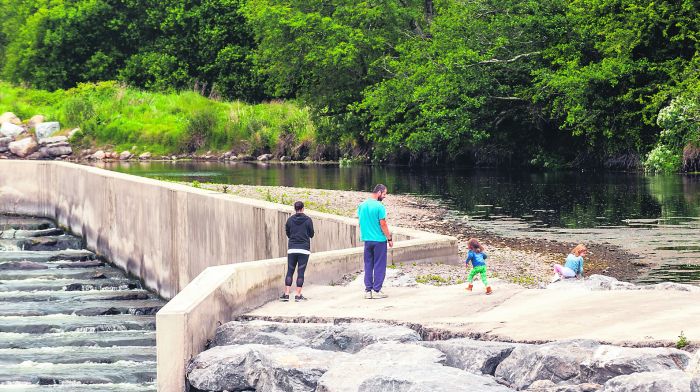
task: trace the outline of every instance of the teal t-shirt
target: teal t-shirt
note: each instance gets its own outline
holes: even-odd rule
[[[369,198],[359,205],[357,212],[360,224],[360,239],[363,241],[387,242],[387,238],[382,231],[379,221],[386,218],[386,210],[383,204],[375,199]]]

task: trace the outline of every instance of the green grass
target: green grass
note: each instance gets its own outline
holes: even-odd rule
[[[240,153],[253,154],[268,152],[291,155],[298,146],[313,146],[316,135],[309,111],[290,102],[275,102],[252,105],[240,102],[223,102],[211,100],[191,91],[167,94],[148,92],[120,85],[115,82],[103,82],[95,84],[82,84],[72,89],[51,92],[14,86],[0,81],[0,112],[11,111],[25,121],[35,114],[44,115],[47,121],[60,121],[63,129],[82,128],[75,143],[80,146],[113,148],[118,151],[130,149],[135,153],[147,151],[159,155],[187,152],[222,151],[234,150]]]

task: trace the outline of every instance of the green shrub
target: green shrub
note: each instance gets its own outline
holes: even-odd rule
[[[197,111],[189,121],[186,128],[186,135],[183,146],[183,150],[190,153],[194,152],[208,145],[209,145],[210,138],[218,124],[217,112],[211,108],[206,108]]]
[[[681,331],[681,332],[678,338],[679,338],[675,346],[678,349],[682,349],[689,345],[689,343],[683,331]]]
[[[680,151],[675,151],[673,149],[662,144],[659,144],[649,153],[644,163],[645,169],[650,172],[654,172],[669,173],[678,171],[680,169],[682,161],[682,155]]]

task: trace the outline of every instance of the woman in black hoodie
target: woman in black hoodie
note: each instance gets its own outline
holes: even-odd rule
[[[295,301],[297,302],[308,300],[301,293],[304,280],[304,275],[310,254],[310,240],[314,235],[313,223],[311,218],[304,214],[304,203],[298,200],[294,205],[296,213],[289,218],[285,225],[285,229],[288,239],[288,266],[285,281],[285,292],[280,298],[281,301],[289,301],[289,298],[294,271],[298,266]]]

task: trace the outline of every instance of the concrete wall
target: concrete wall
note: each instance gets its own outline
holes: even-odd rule
[[[142,278],[147,287],[172,300],[157,314],[158,374],[159,390],[179,391],[184,389],[184,368],[188,360],[202,350],[207,339],[213,335],[217,321],[226,322],[235,316],[275,298],[278,294],[285,268],[286,240],[283,224],[293,211],[291,207],[229,195],[70,163],[44,161],[0,161],[0,211],[49,217],[83,237],[90,249],[131,273]],[[363,268],[357,220],[309,211],[317,233],[312,242],[312,265],[307,274],[307,282],[326,283],[345,274]],[[396,243],[389,256],[395,262],[458,262],[456,238],[392,227]],[[240,262],[262,260],[251,263]]]

